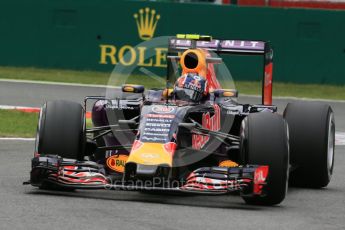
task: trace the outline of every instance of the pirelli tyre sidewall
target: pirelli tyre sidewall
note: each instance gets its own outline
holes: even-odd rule
[[[265,188],[266,196],[243,196],[243,198],[248,204],[261,205],[276,205],[282,202],[286,195],[288,187],[289,165],[289,138],[287,124],[281,115],[267,112],[249,114],[242,122],[241,127],[241,144],[240,155],[242,164],[269,165],[269,174],[267,180],[267,184]]]
[[[42,156],[49,155],[59,155],[60,157],[72,159],[82,159],[85,145],[85,115],[84,110],[79,103],[59,100],[60,101],[54,101],[46,102],[42,107],[39,118],[36,137],[35,152]]]
[[[284,112],[284,116],[289,125],[290,137],[291,159],[292,171],[290,175],[290,184],[294,186],[303,187],[319,188],[327,186],[331,179],[333,173],[334,163],[335,129],[334,115],[330,106],[324,103],[312,102],[300,102],[296,103],[289,103]]]

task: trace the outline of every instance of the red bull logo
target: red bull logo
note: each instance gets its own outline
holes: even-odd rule
[[[214,131],[219,131],[220,129],[220,108],[218,105],[214,105],[215,114],[212,116],[211,117],[209,112],[203,114],[202,119],[202,127],[209,130]],[[207,135],[192,134],[192,147],[197,150],[198,150],[204,147],[207,142],[209,141],[210,137]]]
[[[200,76],[194,75],[186,75],[188,76],[181,77],[178,81],[178,83],[179,87],[183,88],[190,89],[200,92],[202,92],[206,91],[206,81],[202,78]]]

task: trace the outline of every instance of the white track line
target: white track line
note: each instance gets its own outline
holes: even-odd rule
[[[12,140],[15,141],[35,141],[35,138],[29,138],[13,137],[2,137],[1,136],[0,141],[9,141],[7,140],[12,141]]]
[[[273,100],[295,100],[312,101],[330,102],[337,103],[345,103],[345,100],[334,100],[330,99],[314,98],[303,98],[287,96],[273,96]],[[257,95],[243,94],[239,93],[239,98],[244,97],[259,98],[263,97],[261,95]]]
[[[4,105],[0,105],[0,109],[11,110],[28,110],[30,109],[34,110],[38,110],[41,108],[37,107],[32,107],[20,106]]]
[[[52,85],[71,86],[82,87],[101,88],[113,88],[118,89],[122,87],[115,86],[101,85],[95,84],[91,84],[73,83],[58,82],[48,81],[44,81],[26,80],[8,79],[0,79],[0,82],[20,83],[31,84],[37,84]]]
[[[341,145],[345,145],[345,132],[336,132],[335,139],[335,144],[339,146]]]
[[[4,105],[0,105],[0,111],[1,109],[6,110],[16,110],[29,113],[33,113],[37,112],[36,113],[40,112],[41,108],[39,107],[32,107],[18,106]],[[87,111],[86,114],[87,116],[91,116],[91,111]]]

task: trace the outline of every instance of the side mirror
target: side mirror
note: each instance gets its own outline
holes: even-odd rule
[[[137,122],[133,120],[118,120],[118,123],[121,125],[137,125]]]
[[[166,98],[164,99],[169,98],[172,96],[173,90],[172,88],[167,88],[169,89],[164,89],[162,94],[163,98]]]
[[[122,87],[122,92],[133,93],[143,93],[145,89],[143,85],[126,84],[123,84]]]
[[[206,60],[207,63],[217,64],[221,64],[223,62],[222,58],[212,57],[207,57]]]
[[[177,126],[184,128],[191,129],[196,127],[196,124],[192,123],[179,123],[179,125]]]
[[[234,89],[218,89],[214,91],[214,92],[215,97],[219,97],[217,98],[224,97],[238,97],[238,91]]]

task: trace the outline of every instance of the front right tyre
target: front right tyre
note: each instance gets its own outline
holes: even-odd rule
[[[243,165],[249,164],[254,165],[265,165],[269,166],[267,182],[265,187],[266,195],[264,196],[241,196],[247,204],[258,205],[276,205],[282,202],[285,198],[288,187],[289,163],[289,143],[287,123],[282,116],[274,113],[266,112],[259,113],[254,113],[250,114],[242,121],[240,138],[241,140],[241,145],[240,156]]]

